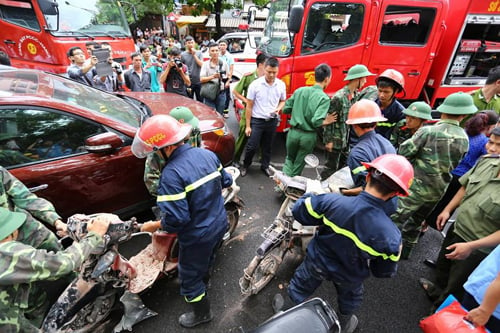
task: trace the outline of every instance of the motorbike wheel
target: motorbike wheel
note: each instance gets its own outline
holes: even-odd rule
[[[265,256],[259,263],[251,275],[251,294],[256,294],[260,292],[274,277],[283,259],[282,254],[282,250],[278,247],[270,251]]]
[[[109,290],[104,294],[98,297],[90,303],[86,305],[81,309],[66,323],[56,332],[61,333],[87,333],[92,331],[102,324],[107,318],[113,309],[119,294],[116,289]]]
[[[233,237],[232,236],[237,226],[239,221],[240,211],[238,206],[230,203],[228,203],[225,207],[227,215],[228,223],[228,229],[224,238],[224,241],[226,241]]]

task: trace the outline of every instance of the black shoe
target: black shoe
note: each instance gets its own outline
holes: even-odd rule
[[[243,166],[240,168],[240,173],[241,177],[245,177],[247,173],[247,168]]]
[[[261,168],[262,172],[268,177],[271,177],[271,172],[269,168]]]
[[[436,268],[436,261],[431,259],[425,259],[424,262],[424,264],[431,268]]]

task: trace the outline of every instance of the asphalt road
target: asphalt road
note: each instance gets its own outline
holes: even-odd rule
[[[240,293],[238,281],[262,240],[260,234],[272,221],[279,208],[281,201],[273,189],[274,183],[261,172],[258,164],[254,163],[246,177],[237,179],[241,189],[240,195],[246,203],[237,229],[233,238],[219,250],[210,288],[208,292],[215,317],[212,322],[192,329],[184,329],[178,325],[178,316],[190,308],[179,294],[179,285],[177,279],[162,279],[142,295],[145,305],[160,314],[136,325],[133,331],[138,333],[155,332],[237,332],[241,328],[249,330],[259,325],[273,314],[271,304],[272,296],[286,286],[301,258],[297,255],[289,255],[282,264],[275,279],[258,295],[243,297]],[[420,332],[418,325],[419,320],[426,315],[431,305],[418,283],[418,278],[422,276],[432,278],[433,271],[422,263],[426,257],[436,257],[442,237],[438,232],[431,230],[422,238],[411,259],[400,263],[397,276],[391,279],[383,279],[369,278],[365,284],[365,292],[363,305],[357,314],[360,322],[356,332]],[[275,140],[272,164],[278,167],[282,166],[285,154],[284,137],[280,135]],[[332,284],[326,282],[316,291],[315,296],[322,297],[337,309],[335,292]],[[233,113],[227,123],[236,134],[237,128]],[[313,177],[316,173],[311,169],[306,169],[303,175]],[[321,150],[316,152],[323,162]]]

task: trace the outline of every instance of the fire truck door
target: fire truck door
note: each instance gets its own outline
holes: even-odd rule
[[[441,1],[414,1],[388,0],[382,2],[382,7],[371,49],[365,62],[370,70],[379,74],[386,69],[391,68],[400,71],[405,79],[406,99],[418,99],[431,66],[442,32],[441,19],[443,8]]]

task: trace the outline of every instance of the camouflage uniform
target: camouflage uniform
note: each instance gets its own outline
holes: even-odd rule
[[[37,249],[45,249],[49,251],[57,251],[61,249],[53,232],[48,229],[43,223],[53,226],[56,220],[62,219],[55,211],[54,207],[50,202],[31,193],[27,187],[4,168],[0,166],[0,179],[1,183],[0,190],[0,206],[16,212],[24,212],[27,216],[27,220],[19,229],[18,241],[27,245],[30,245]]]
[[[245,133],[246,123],[245,110],[244,108],[240,116],[239,128],[238,137],[236,141],[235,146],[234,161],[239,163],[247,141],[249,140]],[[253,72],[244,75],[244,76],[238,83],[234,89],[235,90],[242,95],[246,97],[247,92],[250,85],[254,80],[258,78],[257,70]]]
[[[145,185],[151,195],[156,197],[160,179],[161,173],[166,162],[162,157],[155,153],[154,154],[148,154],[145,164],[144,179]],[[193,128],[193,129],[189,138],[189,144],[194,147],[201,147],[201,134],[199,128]]]
[[[337,91],[332,98],[330,104],[328,114],[337,113],[337,120],[333,123],[324,127],[323,132],[323,142],[326,146],[327,143],[333,142],[333,151],[331,152],[325,151],[326,156],[325,169],[321,174],[322,179],[326,179],[332,174],[346,165],[347,156],[349,152],[348,139],[348,126],[345,122],[350,108],[356,99],[355,96],[351,96],[351,92],[347,86]]]
[[[410,129],[406,127],[406,120],[402,118],[396,125],[394,130],[392,131],[390,139],[391,144],[397,149],[398,149],[401,144],[408,139],[412,137],[412,133]]]
[[[94,233],[90,233],[80,242],[74,244],[66,250],[57,253],[40,250],[16,241],[0,243],[0,333],[33,332],[41,332],[38,328],[25,315],[30,309],[32,303],[30,290],[34,282],[45,280],[56,280],[79,268],[85,258],[90,254],[91,250],[102,244],[102,237]]]
[[[425,126],[419,129],[411,138],[400,145],[398,153],[406,157],[412,163],[415,173],[414,181],[410,188],[410,196],[399,198],[397,211],[390,217],[402,231],[403,245],[407,252],[402,254],[407,258],[411,250],[417,242],[422,223],[439,200],[451,178],[450,172],[456,167],[468,149],[468,138],[464,130],[459,127],[459,121],[444,119],[432,126]]]

